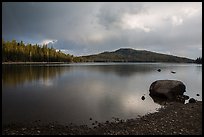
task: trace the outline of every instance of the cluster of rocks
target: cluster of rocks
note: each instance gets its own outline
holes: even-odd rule
[[[14,125],[6,126],[2,128],[2,134],[5,135],[202,135],[202,101],[197,101],[194,103],[190,103],[184,104],[177,102],[169,102],[157,112],[148,114],[139,118],[131,119],[124,120],[118,119],[114,122],[108,121],[104,123],[97,123],[97,125],[92,128],[86,125],[77,126],[72,124],[68,125],[61,125],[56,123],[52,123],[45,125],[40,124],[36,125],[32,124],[28,126],[15,124]]]
[[[149,95],[153,98],[154,102],[158,103],[163,105],[164,104],[167,102],[175,101],[183,103],[185,103],[185,99],[186,100],[190,99],[189,100],[189,103],[194,103],[197,101],[193,98],[191,98],[189,99],[189,96],[185,95],[182,94],[187,91],[185,91],[186,88],[184,84],[180,81],[174,80],[157,80],[151,84],[150,89],[149,88],[150,93]],[[171,71],[171,73],[175,74],[176,73],[175,71]],[[158,72],[161,72],[161,69],[157,69]],[[144,99],[143,95],[141,99],[144,100],[145,98]],[[195,94],[198,96],[199,96],[199,94]]]
[[[175,74],[176,72],[175,71],[171,71],[171,73]],[[161,72],[161,69],[157,69],[158,72]]]

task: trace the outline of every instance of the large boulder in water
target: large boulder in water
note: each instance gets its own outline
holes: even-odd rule
[[[158,80],[154,82],[153,82],[150,87],[149,92],[150,90],[150,96],[155,96],[166,99],[171,100],[176,100],[178,96],[184,95],[182,94],[184,93],[186,88],[184,84],[180,81],[174,80]]]

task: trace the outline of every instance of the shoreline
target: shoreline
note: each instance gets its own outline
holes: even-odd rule
[[[124,120],[126,121],[120,120],[115,122],[111,122],[107,121],[104,123],[98,123],[91,128],[86,125],[82,125],[78,126],[72,124],[68,125],[61,125],[56,123],[52,123],[43,125],[37,122],[26,126],[14,124],[9,125],[2,127],[2,134],[5,135],[202,135],[202,101],[198,101],[195,103],[190,103],[184,104],[176,102],[172,102],[168,103],[165,107],[161,108],[158,112],[150,113],[139,118]]]
[[[2,64],[66,64],[71,62],[2,62]]]
[[[198,64],[196,63],[190,63],[176,62],[2,62],[2,65],[7,64],[5,65],[9,64],[7,65],[14,64],[71,64],[75,63],[73,64],[82,63],[128,63],[126,64],[131,63],[162,63],[177,64]],[[202,65],[201,63],[200,65]]]

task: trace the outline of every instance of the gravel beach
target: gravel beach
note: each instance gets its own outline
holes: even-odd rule
[[[2,127],[2,134],[5,135],[202,135],[202,101],[198,101],[195,103],[189,103],[185,104],[174,102],[168,103],[157,112],[148,114],[139,118],[123,120],[117,120],[113,122],[106,121],[105,123],[97,123],[92,128],[86,125],[76,126],[72,124],[68,125],[62,125],[55,123],[41,124],[37,121],[31,123],[33,124],[21,125],[23,124],[12,124]]]

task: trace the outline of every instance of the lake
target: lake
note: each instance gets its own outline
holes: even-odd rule
[[[115,117],[122,119],[128,119],[133,118],[157,111],[162,105],[155,103],[149,95],[149,86],[156,80],[164,79],[181,80],[186,86],[186,91],[184,94],[196,99],[202,101],[202,65],[194,64],[155,63],[77,63],[75,64],[41,64],[2,65],[2,119],[3,125],[13,122],[21,122],[26,123],[37,120],[41,120],[43,122],[52,122],[57,121],[58,123],[65,124],[73,123],[78,125],[85,124],[89,125],[96,120],[99,122],[111,121]],[[145,96],[145,100],[140,100],[143,95]],[[161,73],[156,70],[161,68]],[[170,72],[175,70],[175,74]],[[90,120],[91,117],[94,120]]]

